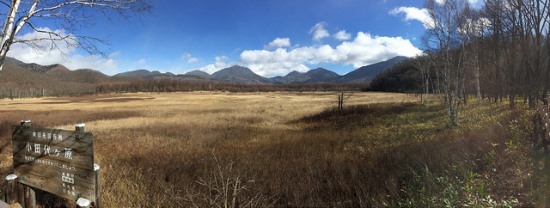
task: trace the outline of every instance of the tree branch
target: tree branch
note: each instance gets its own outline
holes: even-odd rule
[[[40,0],[34,0],[34,1],[31,7],[26,15],[18,19],[15,30],[13,34],[13,36],[17,35],[17,34],[33,15],[36,8]]]
[[[71,38],[71,36],[69,35],[62,36],[64,35],[62,35],[51,31],[41,30],[35,27],[30,23],[26,23],[36,32],[39,33],[47,34],[50,36],[47,38],[39,38],[27,40],[28,39],[16,39],[12,42],[15,43],[19,43],[32,42],[48,40],[54,41],[57,40],[65,40]]]
[[[5,6],[9,8],[11,7],[10,4],[9,4],[3,0],[0,0],[0,4]]]
[[[75,1],[70,1],[61,3],[50,7],[44,8],[38,10],[37,9],[35,13],[37,13],[56,10],[69,5],[81,5],[93,7],[95,6],[100,7],[106,7],[114,9],[129,9],[131,8],[127,6],[137,2],[138,4],[139,0],[122,1],[120,0],[77,0]]]

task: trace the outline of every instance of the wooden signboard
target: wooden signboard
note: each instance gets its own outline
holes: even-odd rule
[[[78,198],[85,198],[95,202],[96,198],[95,191],[96,178],[94,169],[93,152],[93,137],[91,133],[80,131],[69,131],[56,129],[38,128],[26,126],[13,126],[12,132],[13,158],[14,173],[18,176],[19,182],[28,186],[43,190],[74,201]]]

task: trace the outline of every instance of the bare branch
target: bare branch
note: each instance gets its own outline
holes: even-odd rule
[[[16,23],[17,26],[16,27],[13,33],[14,38],[15,36],[18,32],[19,32],[32,16],[40,0],[34,0],[34,1],[30,9],[27,14],[19,19]]]
[[[28,24],[34,31],[40,33],[47,34],[50,36],[46,38],[37,38],[28,40],[26,39],[16,39],[12,42],[15,43],[25,43],[42,41],[47,40],[49,41],[64,40],[71,38],[71,36],[67,35],[61,35],[61,34],[50,31],[42,30],[38,29],[31,24],[29,22]]]
[[[98,45],[103,45],[107,42],[94,36],[78,35],[78,29],[91,23],[91,19],[93,19],[93,12],[105,15],[108,19],[111,13],[117,15],[127,18],[126,14],[150,11],[151,7],[145,0],[66,0],[50,1],[30,0],[25,1],[19,0],[0,0],[0,4],[9,8],[0,35],[1,42],[0,47],[0,72],[10,47],[14,43],[19,43],[31,46],[34,50],[60,50],[64,56],[66,55],[61,47],[74,48],[81,48],[85,51],[91,54],[99,54],[105,57],[105,53],[101,51]],[[42,17],[45,20],[53,20],[55,24],[65,31],[71,31],[69,35],[62,33],[40,29],[32,25],[31,20]],[[30,40],[24,39],[16,39],[18,33],[27,26],[35,32],[46,36]],[[49,43],[45,45],[45,41]]]
[[[0,4],[5,6],[9,8],[11,7],[9,3],[8,3],[4,0],[0,0]]]
[[[44,8],[37,10],[33,13],[39,13],[49,11],[57,10],[66,6],[73,5],[81,5],[93,7],[104,7],[114,9],[132,9],[131,5],[136,4],[142,2],[141,0],[131,0],[127,1],[117,0],[78,0],[74,1],[69,1],[65,2],[49,7]],[[148,8],[150,7],[148,6],[144,6]]]

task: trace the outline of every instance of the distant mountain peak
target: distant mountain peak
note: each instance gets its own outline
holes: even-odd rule
[[[137,69],[139,70],[130,71],[117,74],[114,76],[122,77],[126,77],[130,78],[134,77],[135,78],[152,79],[156,76],[170,76],[174,74],[170,73],[162,73],[158,71],[150,71],[146,69]]]
[[[45,73],[47,73],[51,74],[52,73],[69,72],[71,70],[69,69],[63,65],[59,64],[58,65],[50,69]]]
[[[302,74],[304,73],[300,72],[299,72],[295,70],[292,71],[286,75],[288,76],[289,75]]]
[[[338,74],[330,70],[320,67],[313,69],[305,73],[305,74],[320,73],[325,73],[333,75],[335,75],[339,76]]]
[[[206,72],[198,70],[192,70],[194,71],[190,71],[184,74],[190,76],[194,76],[204,78],[209,78],[210,76],[211,75]]]
[[[264,84],[271,83],[271,80],[264,77],[258,75],[248,68],[237,65],[232,66],[218,71],[212,74],[210,77],[218,80],[234,82],[244,84]]]
[[[286,76],[273,78],[274,82],[279,83],[286,84],[290,84],[297,83],[295,84],[304,83],[314,83],[329,82],[333,82],[337,80],[341,76],[336,73],[327,69],[320,67],[307,71],[303,73],[297,71],[293,71],[287,74]]]
[[[285,78],[289,78],[302,76],[304,73],[300,72],[293,70],[295,71],[293,71],[289,73],[285,76],[283,77]]]
[[[225,69],[236,70],[248,71],[252,72],[252,70],[246,67],[245,67],[238,65],[234,65],[228,68]]]
[[[330,71],[322,67],[318,67],[309,71]]]
[[[304,74],[307,78],[307,82],[333,82],[337,80],[335,79],[341,78],[339,77],[341,76],[334,72],[321,67],[319,67],[315,69],[309,71]]]
[[[369,65],[361,67],[344,75],[338,82],[351,83],[358,83],[367,82],[371,80],[378,74],[388,68],[398,63],[408,59],[407,57],[399,56],[384,61]]]

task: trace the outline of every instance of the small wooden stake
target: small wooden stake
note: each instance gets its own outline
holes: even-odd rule
[[[17,203],[17,175],[13,174],[10,174],[5,178],[6,182],[6,203],[11,204],[9,205]]]
[[[32,124],[31,120],[22,120],[21,122],[21,126],[31,127],[32,125]]]
[[[102,207],[101,201],[100,188],[100,167],[98,164],[94,164],[94,170],[96,175],[95,176],[95,194],[96,200],[95,198],[94,208],[98,208]]]
[[[83,123],[78,123],[80,124],[76,124],[75,127],[75,131],[80,132],[85,132],[86,130],[86,125]]]

